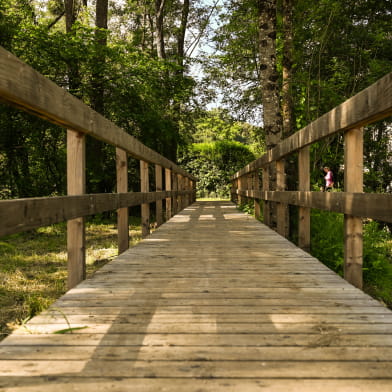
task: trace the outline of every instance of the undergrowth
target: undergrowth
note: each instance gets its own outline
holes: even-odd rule
[[[66,238],[66,224],[62,223],[18,234],[11,235],[0,239],[0,340],[25,321],[44,310],[66,291],[67,267]],[[117,255],[117,232],[115,223],[110,221],[101,222],[96,219],[86,223],[86,273],[88,278],[99,268]],[[140,218],[131,218],[130,228],[131,246],[141,239],[140,227]]]
[[[382,301],[392,308],[392,236],[388,229],[375,221],[365,220],[363,227],[363,269],[364,291],[377,299]],[[340,214],[316,210],[312,210],[311,221],[311,254],[317,258],[340,275],[343,276],[344,254],[344,215]]]

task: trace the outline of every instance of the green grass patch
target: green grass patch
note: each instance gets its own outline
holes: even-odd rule
[[[62,223],[22,233],[0,238],[0,341],[14,329],[45,309],[57,299],[66,292],[67,266],[66,237],[66,224]],[[92,220],[86,223],[86,269],[87,277],[91,276],[94,272],[117,255],[117,233],[116,224],[112,221],[104,221],[100,223],[96,220]],[[131,247],[141,240],[140,223],[140,218],[131,217],[130,222]]]

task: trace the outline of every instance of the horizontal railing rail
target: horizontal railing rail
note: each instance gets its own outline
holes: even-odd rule
[[[299,206],[298,242],[300,247],[308,251],[310,250],[310,209],[312,208],[345,214],[344,234],[345,238],[344,250],[345,262],[344,271],[346,279],[355,286],[362,288],[362,241],[362,217],[392,223],[392,194],[363,193],[363,127],[392,115],[392,73],[389,73],[372,85],[341,104],[291,136],[283,140],[261,157],[248,164],[232,176],[232,199],[241,203],[247,198],[254,199],[255,211],[257,217],[261,215],[259,200],[264,200],[264,222],[270,226],[270,203],[276,203],[276,230],[286,237],[288,233],[287,205]],[[344,192],[310,192],[310,161],[309,146],[337,133],[344,133],[345,148],[344,153]],[[285,191],[285,169],[284,159],[294,153],[298,153],[298,191]],[[275,173],[275,190],[270,189],[270,171]]]
[[[0,102],[14,106],[66,129],[67,135],[67,196],[31,198],[0,201],[0,235],[2,236],[61,222],[67,220],[68,280],[68,287],[71,288],[85,278],[85,217],[94,214],[117,209],[118,248],[120,253],[129,248],[129,207],[141,205],[142,235],[146,236],[150,231],[150,203],[156,203],[156,222],[158,226],[195,200],[196,192],[196,178],[168,159],[148,147],[57,85],[4,49],[0,47]],[[86,194],[85,134],[116,147],[116,161],[117,193],[99,194]],[[140,192],[128,192],[128,156],[140,161]],[[155,191],[150,191],[149,164],[155,165]]]

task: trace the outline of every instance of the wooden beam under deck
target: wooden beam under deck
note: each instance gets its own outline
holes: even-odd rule
[[[270,392],[359,391],[392,391],[392,312],[342,279],[314,258],[250,216],[239,212],[231,202],[197,202],[183,210],[134,247],[106,265],[93,276],[69,291],[47,311],[36,317],[0,343],[0,390],[10,392],[115,391],[194,391],[233,392],[266,391]]]

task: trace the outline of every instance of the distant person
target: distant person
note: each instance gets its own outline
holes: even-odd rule
[[[333,174],[329,167],[324,167],[323,169],[326,174],[324,178],[325,180],[325,186],[324,191],[331,191],[334,185],[333,176]]]

